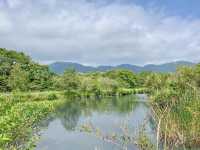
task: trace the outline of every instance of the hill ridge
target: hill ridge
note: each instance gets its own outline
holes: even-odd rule
[[[137,73],[140,72],[144,71],[163,72],[174,72],[177,68],[179,66],[193,66],[196,64],[188,61],[175,61],[166,63],[158,64],[147,64],[143,66],[136,65],[130,64],[121,64],[113,66],[107,65],[101,65],[96,67],[92,66],[84,65],[79,63],[73,62],[69,62],[59,61],[49,65],[50,70],[56,73],[60,73],[59,74],[63,73],[65,69],[72,68],[74,68],[76,71],[85,73],[89,72],[100,71],[105,72],[103,71],[108,71],[114,69],[127,69]]]

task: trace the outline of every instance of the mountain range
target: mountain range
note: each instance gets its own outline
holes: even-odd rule
[[[172,62],[156,65],[158,64],[150,64],[142,66],[127,64],[123,64],[115,66],[100,66],[96,67],[83,65],[78,63],[68,62],[56,62],[49,65],[50,70],[61,75],[66,69],[73,68],[78,72],[86,73],[89,72],[100,71],[102,72],[111,70],[116,69],[127,69],[137,73],[144,71],[162,72],[175,72],[178,66],[193,66],[196,64],[191,62],[185,61],[174,61],[176,62]]]

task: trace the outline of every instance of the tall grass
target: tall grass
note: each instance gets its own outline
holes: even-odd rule
[[[162,84],[163,85],[151,87],[151,97],[154,115],[154,117],[157,122],[157,128],[159,140],[159,145],[163,145],[163,149],[168,149],[183,148],[181,149],[200,147],[200,92],[199,88],[196,83],[195,77],[196,75],[193,69],[182,68],[175,73],[166,77],[159,77],[159,81],[154,81]]]

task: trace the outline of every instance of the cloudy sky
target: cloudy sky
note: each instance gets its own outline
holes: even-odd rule
[[[179,60],[186,60],[196,62],[200,61],[200,0],[0,0],[0,47],[11,49],[15,49],[19,51],[23,51],[30,55],[33,59],[43,63],[58,61],[68,61],[77,62],[90,65],[114,65],[124,63],[137,64],[141,65],[149,63],[160,63]]]

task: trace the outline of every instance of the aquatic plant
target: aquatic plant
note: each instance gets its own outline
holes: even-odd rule
[[[1,96],[0,101],[1,110],[0,113],[0,148],[5,149],[14,149],[14,148],[18,149],[23,148],[20,146],[24,146],[25,142],[31,137],[33,130],[36,124],[49,113],[53,111],[54,111],[55,108],[59,101],[49,101],[44,99],[39,101],[25,101],[24,97],[19,97],[19,94],[17,99],[16,101],[14,96],[17,94],[13,94],[15,95],[5,95]]]
[[[125,150],[129,149],[133,147],[136,147],[141,150],[156,150],[156,145],[149,139],[151,138],[147,136],[146,129],[146,124],[149,118],[148,114],[139,128],[135,128],[134,131],[129,128],[126,122],[126,120],[123,124],[119,125],[119,129],[121,129],[121,132],[117,133],[116,132],[112,133],[108,133],[104,132],[100,129],[92,124],[91,122],[87,122],[77,127],[76,131],[77,130],[84,133],[94,136],[99,139],[103,141],[113,145],[120,149]],[[135,130],[135,134],[134,132]]]

